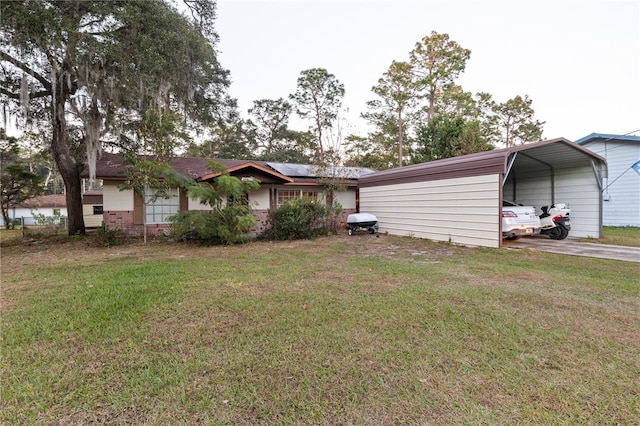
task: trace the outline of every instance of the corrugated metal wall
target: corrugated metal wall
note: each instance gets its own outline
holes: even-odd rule
[[[478,176],[366,187],[360,189],[361,198],[360,211],[376,215],[381,231],[395,235],[411,236],[468,245],[500,247],[500,216],[499,212],[501,179],[499,174]]]
[[[571,217],[571,230],[569,235],[573,237],[592,237],[597,238],[601,237],[601,230],[600,226],[601,220],[601,194],[595,177],[591,167],[574,168],[558,170],[556,173],[556,202],[564,202],[569,204],[572,210]]]
[[[578,237],[600,237],[600,192],[595,175],[591,166],[584,166],[556,170],[553,180],[555,184],[555,202],[569,204],[572,211],[572,227],[569,236]],[[552,204],[552,179],[548,169],[542,167],[538,170],[530,168],[525,171],[519,171],[509,177],[504,186],[503,193],[503,198],[525,205],[531,205],[536,207],[537,214],[541,214],[541,206]]]

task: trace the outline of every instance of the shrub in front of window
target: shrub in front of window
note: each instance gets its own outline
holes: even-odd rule
[[[255,219],[247,206],[232,204],[225,207],[211,211],[183,211],[169,218],[172,222],[169,231],[169,237],[179,241],[195,241],[207,244],[223,244],[228,245],[250,241],[249,229],[255,224]]]
[[[265,233],[265,237],[278,240],[304,239],[313,237],[324,233],[323,220],[327,213],[326,207],[315,199],[307,197],[291,199],[283,203],[279,208],[269,211],[268,218],[270,227]]]
[[[248,194],[259,188],[259,182],[254,179],[246,179],[242,180],[226,174],[226,169],[219,167],[224,174],[215,179],[215,184],[203,182],[189,186],[187,190],[190,198],[199,200],[203,205],[208,205],[213,209],[209,211],[184,211],[168,218],[172,223],[169,232],[169,236],[179,241],[193,240],[208,244],[223,244],[227,245],[249,241],[251,237],[249,231],[256,223],[248,202]],[[209,166],[215,168],[215,163]]]

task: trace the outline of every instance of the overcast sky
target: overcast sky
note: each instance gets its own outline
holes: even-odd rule
[[[434,31],[449,34],[449,38],[472,52],[465,72],[457,82],[468,92],[489,92],[498,103],[520,95],[529,95],[537,119],[545,122],[544,139],[560,137],[575,140],[592,133],[640,134],[640,0],[540,0],[536,1],[412,0],[218,0],[217,31],[220,37],[218,48],[222,65],[231,71],[231,96],[237,98],[244,117],[253,100],[285,98],[296,90],[296,83],[301,71],[312,68],[325,68],[345,85],[346,132],[365,136],[368,128],[358,115],[366,109],[366,102],[375,98],[371,89],[393,61],[405,61],[417,42]],[[306,129],[307,123],[291,122],[293,128]]]

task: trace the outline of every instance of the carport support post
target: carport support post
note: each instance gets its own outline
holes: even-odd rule
[[[517,154],[517,152],[514,152],[511,156],[508,163],[507,168],[502,180],[502,185],[503,187],[509,175],[516,158]]]
[[[598,187],[600,191],[599,214],[600,229],[599,230],[599,237],[600,239],[603,235],[603,192],[606,188],[603,185],[603,178],[602,173],[600,173],[593,159],[591,157],[590,161],[591,165]]]

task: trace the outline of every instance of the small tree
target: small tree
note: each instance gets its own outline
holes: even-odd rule
[[[185,177],[176,172],[169,164],[176,148],[180,147],[187,136],[178,127],[179,117],[173,113],[149,109],[136,126],[136,133],[139,144],[138,149],[145,155],[139,155],[135,152],[125,153],[125,164],[132,166],[126,170],[126,181],[119,186],[120,190],[132,189],[143,201],[144,210],[143,215],[143,236],[145,244],[147,240],[146,206],[161,198],[171,198],[171,188],[184,188],[193,184],[193,180]]]
[[[172,235],[179,240],[196,240],[208,243],[221,243],[227,245],[248,240],[248,231],[255,223],[248,200],[248,195],[259,188],[259,182],[254,179],[241,179],[229,175],[225,167],[219,163],[211,162],[209,168],[220,173],[213,183],[205,182],[195,183],[187,187],[187,192],[190,199],[199,200],[201,204],[210,206],[212,211],[189,211],[181,212],[170,218],[172,222]]]
[[[5,226],[5,229],[11,229],[11,224],[9,216],[9,209],[41,194],[43,190],[42,184],[39,176],[28,171],[23,165],[17,164],[12,164],[2,169],[1,182],[2,188],[1,190],[0,205]]]
[[[44,189],[40,177],[36,174],[29,171],[27,167],[23,164],[19,154],[19,149],[15,138],[6,136],[5,130],[0,127],[0,208],[4,223],[6,229],[10,229],[12,225],[9,215],[9,209],[43,193]]]

